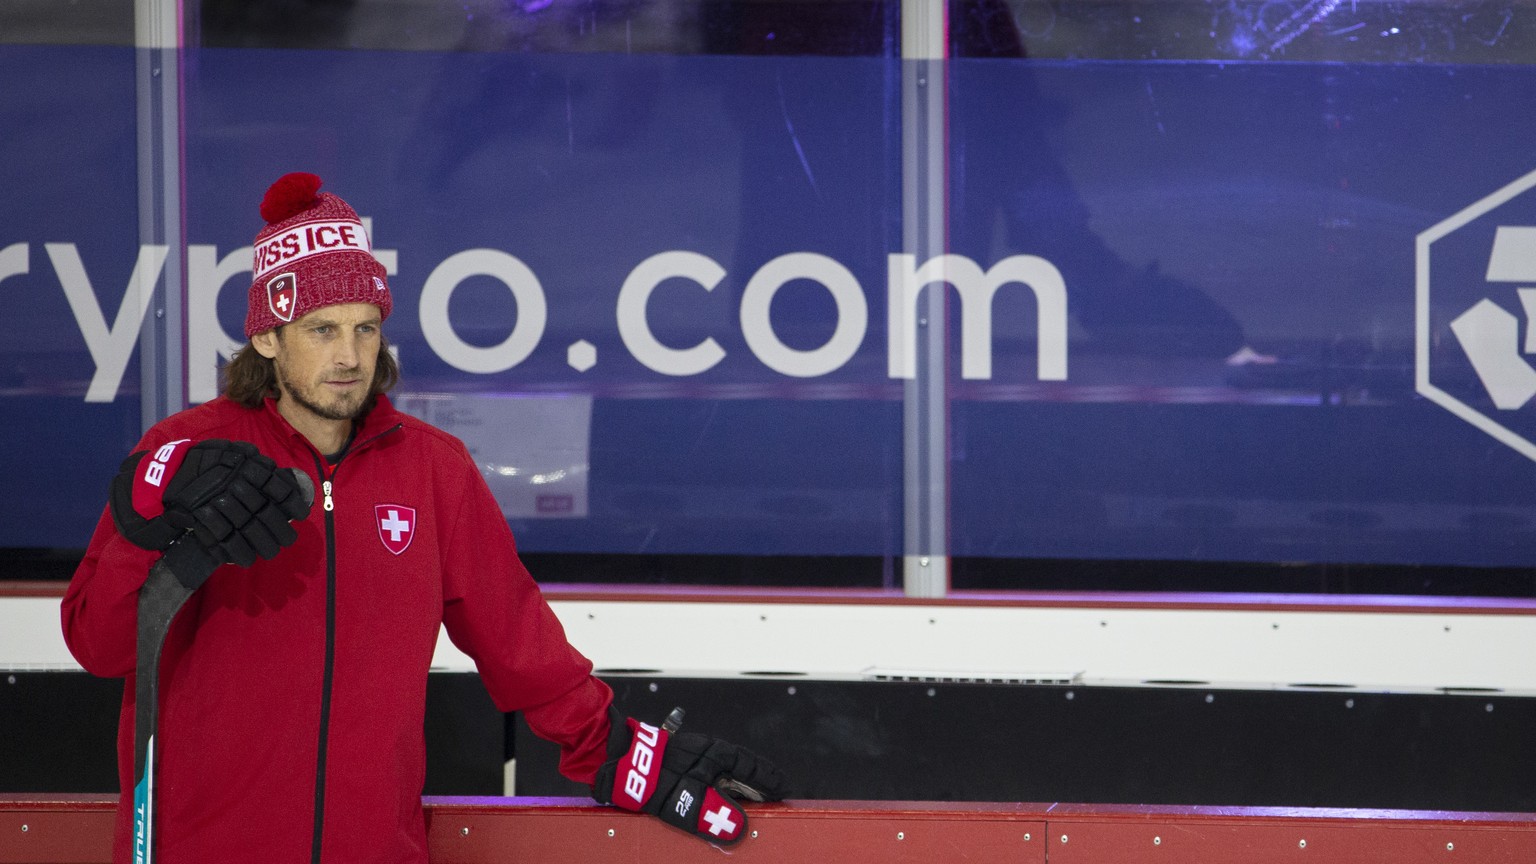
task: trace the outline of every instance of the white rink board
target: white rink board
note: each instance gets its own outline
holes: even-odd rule
[[[702,677],[777,674],[826,679],[896,679],[933,678],[1127,685],[1191,681],[1214,687],[1342,686],[1374,691],[1490,690],[1518,696],[1536,696],[1536,614],[1399,609],[1381,612],[1298,609],[980,605],[933,603],[700,602],[667,600],[554,600],[550,601],[573,643],[601,670],[642,670],[651,675]],[[0,667],[14,669],[77,669],[60,636],[57,597],[0,597]],[[433,668],[466,672],[474,666],[444,635],[440,640]]]

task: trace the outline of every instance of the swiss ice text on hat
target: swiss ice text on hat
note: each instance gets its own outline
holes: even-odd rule
[[[270,186],[261,203],[260,214],[267,223],[254,240],[253,276],[244,331],[247,337],[298,319],[312,310],[336,304],[361,302],[376,305],[386,320],[393,308],[384,267],[372,256],[371,243],[357,214],[345,201],[333,194],[318,192],[323,181],[312,173],[287,173]]]

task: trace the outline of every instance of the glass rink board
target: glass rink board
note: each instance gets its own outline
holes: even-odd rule
[[[907,393],[918,345],[942,345],[945,399],[936,405],[948,467],[949,556],[1512,566],[1530,563],[1536,474],[1536,335],[1536,118],[1523,108],[1536,81],[1524,66],[1370,63],[956,59],[933,69],[892,58],[190,49],[184,52],[185,302],[162,303],[172,250],[145,238],[134,48],[0,45],[0,170],[6,195],[0,211],[0,469],[7,475],[0,546],[81,548],[102,508],[107,481],[147,424],[144,351],[164,351],[188,405],[214,397],[217,366],[240,341],[261,192],[283,172],[313,171],[365,217],[395,298],[386,330],[404,370],[401,403],[467,440],[526,552],[895,556],[903,553]],[[941,178],[903,172],[910,125],[900,82],[909,72],[945,88]],[[915,182],[936,188],[944,254],[904,247],[904,199]],[[169,307],[184,338],[171,350],[142,336]],[[942,316],[929,318],[921,299],[945,291]]]

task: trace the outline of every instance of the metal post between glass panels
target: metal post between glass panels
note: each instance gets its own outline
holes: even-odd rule
[[[942,597],[948,590],[947,506],[948,502],[946,355],[946,285],[937,281],[925,291],[918,289],[916,355],[908,367],[915,374],[904,382],[903,408],[904,492],[903,583],[907,596]],[[903,0],[901,9],[902,59],[903,249],[922,263],[944,254],[946,235],[945,115],[947,35],[946,6],[942,0]],[[890,302],[904,302],[893,295]]]
[[[183,183],[184,145],[182,131],[182,0],[135,0],[135,40],[136,52],[138,211],[140,249],[158,247],[167,250],[161,290],[149,307],[140,334],[141,423],[145,431],[158,420],[185,407],[185,270],[186,252]],[[157,284],[134,282],[128,291],[154,292]],[[125,309],[143,307],[125,303]]]

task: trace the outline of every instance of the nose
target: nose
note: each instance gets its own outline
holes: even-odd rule
[[[335,342],[335,352],[333,356],[333,362],[339,369],[354,369],[358,364],[359,353],[358,348],[358,337],[355,333],[345,332]]]

